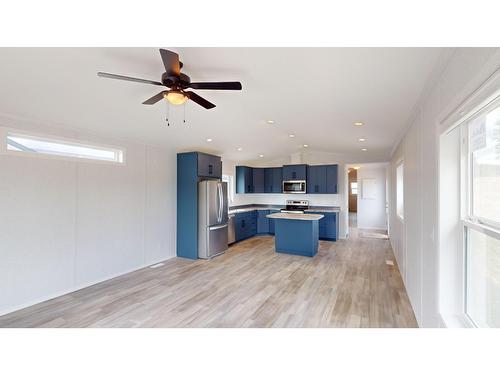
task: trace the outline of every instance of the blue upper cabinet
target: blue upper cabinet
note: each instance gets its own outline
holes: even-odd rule
[[[322,166],[308,166],[307,193],[312,194],[337,194],[337,177],[338,165],[324,165]]]
[[[253,172],[253,179],[252,177],[253,184],[252,193],[264,193],[265,191],[265,169],[263,168],[252,168]]]
[[[282,167],[274,167],[272,168],[265,168],[264,173],[264,193],[282,193]]]
[[[282,193],[282,180],[283,182],[282,172],[283,168],[279,167],[275,168],[271,168],[273,169],[272,175],[273,177],[272,188],[272,193]]]
[[[244,166],[236,166],[236,193],[240,194],[249,193],[282,193],[282,185],[283,181],[292,180],[307,180],[307,193],[312,194],[338,194],[338,165],[332,165],[310,166],[303,164],[297,165],[286,165],[282,167],[260,168],[255,168]]]
[[[202,153],[198,152],[197,154],[198,164],[198,176],[203,177],[209,177],[221,179],[222,175],[222,165],[221,158],[217,156]]]
[[[251,167],[241,166],[236,166],[236,193],[239,194],[247,193],[251,193],[253,189],[253,172]]]
[[[338,192],[338,165],[327,165],[326,168],[326,193],[329,194],[337,194]]]
[[[314,194],[327,194],[327,166],[308,166],[307,185],[307,193]]]
[[[264,168],[255,168],[244,166],[236,166],[236,193],[240,194],[249,193],[282,193],[282,167]]]
[[[284,165],[283,168],[283,179],[284,181],[293,180],[306,180],[307,178],[307,165],[305,164],[298,164],[294,165]]]
[[[273,168],[265,168],[264,173],[264,192],[267,193],[272,193],[273,191]]]

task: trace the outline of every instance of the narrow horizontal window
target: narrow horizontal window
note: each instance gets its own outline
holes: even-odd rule
[[[25,135],[13,134],[8,133],[6,141],[8,151],[12,151],[25,153],[58,156],[74,158],[94,160],[105,161],[117,163],[123,163],[124,159],[124,151],[119,149],[110,148],[94,145],[82,144],[75,142],[70,142],[47,138],[35,137]]]

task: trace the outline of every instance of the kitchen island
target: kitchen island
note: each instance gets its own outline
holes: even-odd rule
[[[267,215],[267,218],[274,219],[275,223],[275,248],[276,252],[291,254],[295,255],[312,256],[316,255],[319,241],[319,221],[325,215],[317,214],[287,213],[281,212]]]

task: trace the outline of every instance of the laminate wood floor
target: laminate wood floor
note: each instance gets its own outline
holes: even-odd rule
[[[166,261],[164,266],[154,269],[146,268],[10,314],[0,317],[0,327],[418,327],[397,267],[385,264],[387,259],[395,262],[389,241],[380,239],[358,238],[354,229],[352,239],[333,242],[320,241],[319,253],[313,258],[274,253],[274,237],[254,237],[231,246],[227,253],[208,261],[204,260],[192,261],[176,258]]]

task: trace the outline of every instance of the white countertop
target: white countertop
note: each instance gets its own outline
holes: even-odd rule
[[[324,215],[316,214],[303,214],[287,213],[279,212],[281,213],[276,213],[270,214],[266,216],[267,218],[278,219],[300,220],[319,220],[324,217]]]
[[[274,208],[258,206],[251,206],[249,207],[241,208],[237,209],[233,209],[229,210],[229,214],[232,214],[248,212],[262,210],[280,210],[280,208]],[[305,210],[306,213],[311,212],[340,212],[340,208],[312,208]]]

